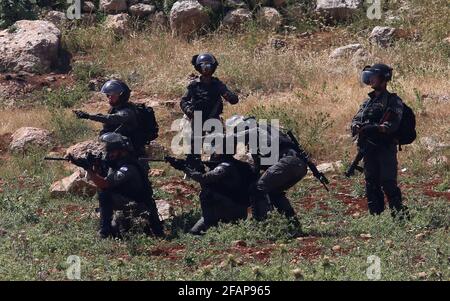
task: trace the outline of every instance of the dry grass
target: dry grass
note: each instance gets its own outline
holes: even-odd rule
[[[13,132],[18,128],[27,126],[31,127],[48,128],[48,121],[50,117],[50,113],[46,109],[42,108],[34,108],[30,109],[12,109],[0,110],[0,135]]]

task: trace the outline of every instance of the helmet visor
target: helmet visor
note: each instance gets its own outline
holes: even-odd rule
[[[361,82],[367,85],[370,85],[371,82],[374,77],[377,76],[377,73],[371,70],[364,70],[361,74]]]

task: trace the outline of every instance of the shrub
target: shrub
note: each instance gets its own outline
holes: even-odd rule
[[[34,1],[28,0],[2,0],[0,3],[0,28],[5,28],[10,26],[19,20],[26,19],[36,19],[37,16],[34,4]]]

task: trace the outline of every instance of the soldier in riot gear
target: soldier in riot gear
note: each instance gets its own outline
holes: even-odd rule
[[[160,237],[164,235],[163,231],[162,222],[160,221],[156,205],[152,195],[153,195],[152,187],[146,173],[142,167],[132,155],[133,149],[131,144],[127,138],[117,133],[105,133],[100,137],[106,146],[106,164],[109,168],[106,175],[94,167],[80,166],[87,170],[88,176],[95,184],[99,188],[98,199],[99,197],[100,216],[101,222],[99,234],[102,239],[116,234],[112,226],[112,220],[114,211],[119,210],[126,212],[129,219],[137,215],[146,221],[145,232],[151,232],[156,236]],[[69,158],[70,161],[77,165],[77,159]]]
[[[265,135],[264,140],[269,142],[269,148],[272,134],[278,136],[278,140],[274,141],[279,144],[279,153],[278,160],[273,164],[269,165],[261,164],[262,157],[268,156],[273,154],[262,155],[258,148],[251,150],[254,163],[254,167],[257,173],[258,179],[252,186],[251,193],[251,200],[253,215],[257,220],[261,220],[265,219],[271,206],[275,207],[279,212],[283,214],[288,218],[297,226],[299,223],[294,210],[290,202],[286,196],[286,191],[292,187],[306,175],[307,171],[307,165],[293,141],[285,134],[277,129],[272,128],[269,124],[264,128],[255,122],[251,124],[247,130],[235,133],[235,137],[245,137],[246,144],[249,140],[249,135]],[[273,133],[276,129],[277,133]]]
[[[147,118],[145,115],[144,118],[153,120],[152,129],[145,128],[142,124],[150,121],[148,120],[141,120],[141,107],[129,102],[131,91],[129,87],[121,80],[112,79],[106,82],[101,88],[101,92],[107,96],[111,108],[107,114],[89,114],[83,111],[77,110],[73,111],[79,119],[86,119],[102,123],[104,128],[100,131],[100,136],[105,133],[114,132],[129,138],[134,147],[134,153],[136,157],[146,157],[145,146],[151,140],[156,139],[158,131],[158,126],[154,117]],[[147,164],[141,163],[144,167],[148,168]],[[154,114],[150,107],[150,114]]]
[[[402,119],[403,109],[403,103],[400,97],[395,94],[391,93],[387,90],[387,84],[392,78],[392,68],[384,64],[376,64],[374,65],[365,67],[361,75],[361,81],[373,89],[369,94],[369,98],[363,102],[359,110],[352,120],[351,128],[353,136],[359,135],[365,139],[365,144],[358,147],[364,147],[364,157],[363,157],[366,186],[366,194],[368,201],[369,212],[372,214],[380,214],[385,210],[384,197],[385,193],[394,216],[399,213],[407,213],[407,208],[402,203],[402,195],[397,183],[397,142],[394,135],[399,128]]]
[[[223,99],[231,104],[236,104],[239,100],[238,96],[233,92],[229,90],[225,84],[216,77],[212,77],[219,64],[216,58],[211,53],[203,53],[198,55],[194,55],[191,62],[194,67],[201,75],[195,79],[188,85],[187,90],[181,99],[180,105],[181,109],[190,122],[192,131],[192,133],[196,123],[199,123],[201,129],[205,121],[209,119],[219,119],[223,109]],[[201,112],[201,118],[194,119],[195,112]],[[193,148],[191,144],[191,155],[193,154]],[[191,137],[191,143],[195,140]]]
[[[216,226],[219,222],[228,223],[247,218],[247,209],[250,205],[249,196],[249,192],[250,184],[256,179],[254,171],[248,163],[242,162],[234,158],[232,154],[220,154],[214,153],[211,157],[207,165],[210,169],[207,171],[196,170],[186,166],[183,171],[192,179],[201,185],[201,191],[199,196],[202,213],[202,218],[191,228],[190,233],[197,235],[202,233],[211,227]]]

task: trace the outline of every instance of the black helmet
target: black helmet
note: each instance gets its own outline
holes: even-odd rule
[[[108,95],[117,95],[121,96],[119,98],[120,102],[127,102],[129,99],[131,92],[129,88],[125,83],[121,81],[116,79],[111,79],[113,80],[109,80],[101,87],[101,92]]]
[[[101,134],[100,140],[104,143],[106,144],[106,151],[109,152],[115,150],[121,149],[126,150],[131,152],[133,150],[130,142],[128,138],[114,132],[109,132],[102,135]]]
[[[198,55],[194,55],[191,62],[197,71],[201,73],[202,71],[207,70],[211,70],[213,74],[214,73],[218,65],[219,65],[216,59],[212,54],[208,53],[203,53]]]
[[[370,79],[374,76],[381,76],[384,80],[389,81],[392,79],[392,73],[393,69],[387,65],[383,64],[376,64],[372,66],[366,66],[363,70],[361,76],[361,81],[367,85],[371,84],[370,83]]]

